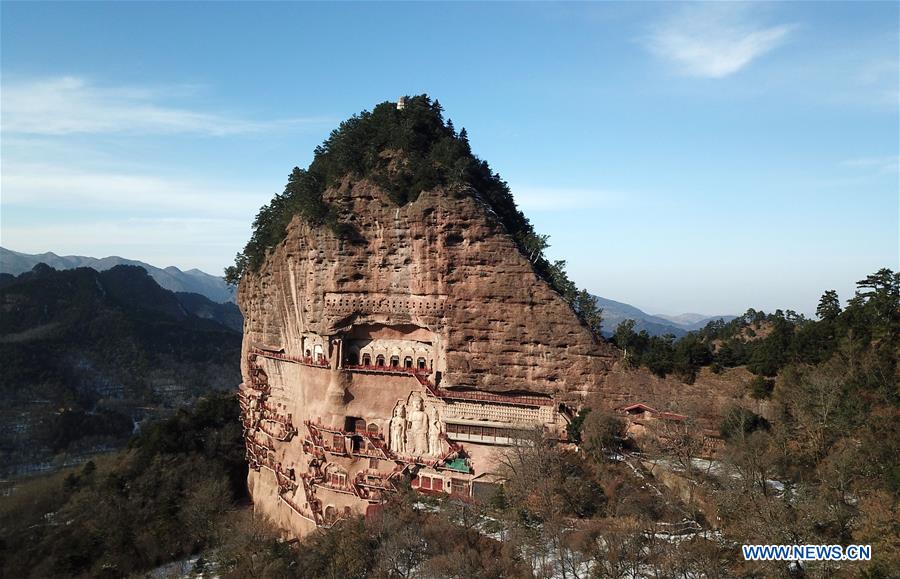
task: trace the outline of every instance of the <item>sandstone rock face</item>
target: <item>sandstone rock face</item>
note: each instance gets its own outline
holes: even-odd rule
[[[556,394],[592,391],[600,386],[615,354],[610,346],[596,343],[565,302],[532,271],[531,265],[482,204],[470,196],[454,197],[442,191],[424,192],[417,201],[399,208],[374,186],[362,182],[331,194],[344,209],[364,239],[357,243],[341,240],[325,227],[313,228],[295,220],[284,243],[276,247],[259,274],[248,275],[240,286],[239,299],[245,318],[245,345],[253,342],[280,347],[288,354],[302,356],[301,341],[306,333],[333,337],[363,324],[410,325],[429,330],[437,338],[435,369],[442,372],[443,387],[465,386],[494,391],[520,390]]]
[[[250,489],[258,507],[295,535],[376,506],[398,476],[411,476],[421,490],[473,495],[481,476],[490,473],[496,448],[512,440],[515,431],[538,423],[558,432],[566,426],[559,404],[601,389],[617,355],[613,346],[597,341],[558,295],[538,277],[498,220],[474,192],[429,191],[400,208],[369,181],[345,182],[326,193],[326,200],[359,232],[355,239],[341,239],[326,227],[313,227],[295,218],[284,241],[272,249],[259,272],[244,275],[237,298],[245,319],[242,370],[242,400],[251,466]]]

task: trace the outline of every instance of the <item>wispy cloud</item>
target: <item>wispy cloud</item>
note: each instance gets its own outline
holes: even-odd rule
[[[511,186],[518,207],[524,211],[567,211],[616,206],[620,205],[628,196],[619,192],[597,189],[560,188],[538,187],[521,187]]]
[[[900,156],[896,155],[886,155],[888,156],[865,157],[850,159],[844,161],[840,163],[842,166],[866,169],[872,169],[881,173],[891,173],[900,171]]]
[[[878,83],[886,79],[896,82],[897,77],[900,72],[900,63],[896,58],[888,59],[883,58],[869,61],[862,65],[857,75],[859,81],[863,84],[873,84]]]
[[[887,105],[895,110],[900,102],[900,87],[898,87],[897,79],[900,72],[900,62],[897,57],[877,59],[864,63],[857,74],[857,78],[865,93],[874,95],[876,103]]]
[[[722,2],[686,5],[654,26],[644,41],[646,47],[659,57],[675,65],[679,73],[689,76],[708,78],[722,78],[737,72],[759,57],[769,52],[783,43],[794,27],[790,25],[762,25],[757,18],[752,5]]]
[[[158,88],[98,85],[75,75],[36,79],[5,79],[2,94],[2,132],[9,134],[50,135],[97,134],[109,133],[120,134],[199,134],[217,136],[290,128],[325,122],[327,119],[303,118],[257,121],[226,114],[168,105],[165,101],[191,93],[191,87],[179,86]]]
[[[228,184],[130,172],[93,170],[84,170],[38,163],[5,162],[0,182],[3,192],[3,204],[9,206],[64,209],[70,207],[110,210],[143,210],[166,211],[181,215],[196,213],[213,216],[239,216],[245,219],[270,197],[273,187],[259,184],[240,189]]]
[[[122,254],[132,258],[165,265],[173,264],[183,268],[197,267],[216,274],[250,236],[250,223],[258,208],[269,200],[277,182],[225,182],[216,178],[178,176],[163,170],[151,173],[134,166],[116,167],[91,166],[83,167],[71,163],[55,164],[4,159],[0,183],[3,210],[0,214],[0,245],[34,254],[49,250],[88,255]]]

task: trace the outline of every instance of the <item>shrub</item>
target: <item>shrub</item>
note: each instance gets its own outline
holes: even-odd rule
[[[749,384],[751,397],[758,400],[770,398],[774,389],[775,381],[771,379],[768,379],[763,376],[756,375]]]
[[[735,406],[728,411],[720,426],[720,434],[727,440],[731,440],[735,438],[744,436],[758,430],[769,430],[770,426],[769,422],[764,418],[743,407]]]

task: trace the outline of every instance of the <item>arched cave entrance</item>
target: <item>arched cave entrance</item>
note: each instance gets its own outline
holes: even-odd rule
[[[352,432],[365,432],[367,427],[366,422],[363,418],[350,416],[346,416],[345,421],[344,430]]]

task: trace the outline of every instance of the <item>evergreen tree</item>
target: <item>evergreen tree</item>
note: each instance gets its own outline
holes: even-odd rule
[[[834,290],[828,290],[822,295],[817,308],[816,313],[819,318],[825,320],[834,320],[841,312],[840,300],[839,300],[837,292]]]
[[[596,300],[587,290],[582,290],[577,293],[574,304],[574,308],[576,312],[589,328],[594,335],[599,338],[601,336],[602,314],[602,309],[597,306]]]

